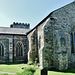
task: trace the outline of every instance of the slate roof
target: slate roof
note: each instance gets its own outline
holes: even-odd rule
[[[31,30],[29,29],[18,28],[14,28],[4,27],[0,27],[0,34],[9,34],[13,35],[11,34],[20,35],[26,35],[27,32]]]

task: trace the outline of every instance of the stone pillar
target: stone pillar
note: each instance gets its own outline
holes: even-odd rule
[[[36,54],[36,46],[35,35],[35,31],[32,31],[34,32],[30,35],[29,36],[29,46],[28,59],[28,64],[34,63],[35,62]]]
[[[13,39],[9,38],[9,62],[13,62],[13,53],[12,44],[12,40]]]

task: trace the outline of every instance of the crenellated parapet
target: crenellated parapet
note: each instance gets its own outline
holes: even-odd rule
[[[14,23],[10,25],[10,28],[19,28],[30,29],[30,24],[28,23],[24,23],[12,22]]]

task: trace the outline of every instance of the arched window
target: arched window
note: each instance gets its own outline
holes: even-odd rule
[[[18,42],[16,46],[16,56],[23,56],[23,44],[20,42]]]
[[[73,41],[73,34],[71,32],[71,50],[72,54],[74,50]]]
[[[72,54],[74,51],[73,40],[73,34],[71,32],[71,50]]]
[[[1,42],[0,44],[0,56],[2,56],[3,58],[4,54],[4,48]]]
[[[72,24],[71,32],[70,37],[71,35],[71,53],[75,53],[75,23],[73,26]]]
[[[73,33],[75,32],[71,33],[71,53],[75,53],[75,33]]]

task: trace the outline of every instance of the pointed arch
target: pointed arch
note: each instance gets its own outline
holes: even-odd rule
[[[70,36],[71,40],[71,53],[75,53],[75,24],[73,24],[71,28]]]
[[[16,43],[16,56],[18,57],[19,56],[23,56],[24,48],[23,43],[20,41]]]
[[[2,43],[0,41],[0,56],[3,57],[4,55],[4,47]]]

